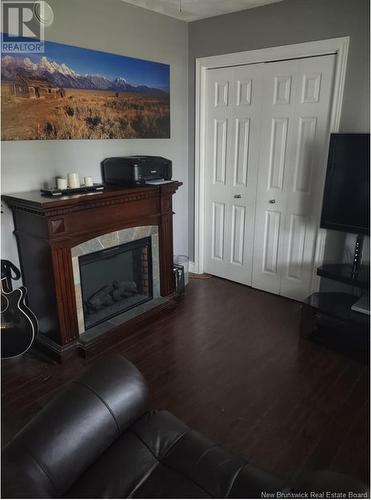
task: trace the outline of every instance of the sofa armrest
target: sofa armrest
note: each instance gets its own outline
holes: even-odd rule
[[[6,498],[44,498],[61,497],[79,476],[136,420],[147,410],[147,388],[140,372],[125,358],[112,355],[103,358],[96,363],[79,379],[71,383],[44,408],[3,450],[2,467],[2,496]]]

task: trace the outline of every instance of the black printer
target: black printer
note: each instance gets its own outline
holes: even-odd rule
[[[126,157],[113,157],[103,160],[101,164],[103,183],[107,185],[134,186],[144,184],[149,181],[162,180],[168,181],[172,179],[172,161],[163,157],[153,156],[128,156]]]

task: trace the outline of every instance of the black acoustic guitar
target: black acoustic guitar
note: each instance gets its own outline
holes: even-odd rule
[[[38,322],[36,317],[32,311],[26,305],[25,300],[27,292],[26,288],[22,286],[13,290],[8,290],[6,278],[1,278],[1,358],[4,359],[14,358],[23,354],[30,348],[38,332]]]

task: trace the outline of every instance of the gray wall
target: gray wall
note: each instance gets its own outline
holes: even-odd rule
[[[175,253],[187,253],[193,258],[194,234],[194,60],[199,57],[350,35],[351,39],[341,123],[341,132],[367,131],[369,122],[368,85],[369,59],[368,34],[368,0],[288,0],[267,6],[194,22],[189,24],[114,0],[49,0],[55,14],[54,25],[46,30],[46,39],[63,43],[158,61],[171,64],[171,140],[33,141],[3,142],[2,179],[4,193],[40,188],[42,182],[70,171],[79,171],[81,175],[92,174],[97,181],[100,177],[99,162],[106,156],[140,153],[165,155],[174,161],[174,178],[184,181],[184,185],[175,196]],[[16,260],[15,240],[11,233],[12,223],[8,209],[4,207],[2,235],[2,256]],[[326,252],[328,260],[337,260],[345,242],[342,234],[332,232]]]
[[[188,253],[188,131],[187,125],[188,102],[188,27],[186,23],[114,0],[48,0],[54,11],[54,24],[46,30],[46,39],[67,44],[167,63],[171,65],[171,139],[144,140],[18,141],[2,142],[2,189],[4,193],[25,191],[39,188],[44,181],[50,181],[54,176],[76,171],[83,175],[92,175],[96,181],[100,180],[100,161],[108,156],[134,154],[145,154],[162,155],[173,160],[174,178],[185,182],[175,196],[175,213],[174,236],[176,253]],[[8,209],[4,207],[2,234],[2,256],[17,262],[15,239],[12,233],[12,219]]]
[[[190,126],[189,141],[189,156],[190,160],[189,179],[190,234],[189,251],[193,256],[194,212],[194,108],[195,90],[194,75],[195,59],[201,57],[318,40],[346,36],[350,36],[350,44],[340,129],[343,132],[369,132],[369,47],[368,43],[369,31],[369,0],[286,0],[281,2],[232,14],[211,18],[191,23],[189,27],[189,122]],[[343,248],[342,234],[333,232],[329,235],[326,256],[327,260],[338,260],[338,251]]]

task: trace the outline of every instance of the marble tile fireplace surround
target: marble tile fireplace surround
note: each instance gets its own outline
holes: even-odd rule
[[[159,304],[161,295],[160,290],[159,255],[158,232],[158,226],[140,226],[107,233],[89,240],[71,248],[71,254],[79,335],[87,334],[85,338],[91,338],[126,322],[128,318],[139,316],[143,311],[152,309],[154,304]],[[99,255],[111,249],[125,250],[127,244],[142,241],[148,239],[151,252],[149,265],[151,276],[147,280],[151,282],[151,292],[145,302],[136,306],[121,314],[119,308],[120,301],[115,301],[115,290],[113,286],[106,294],[105,289],[101,293],[103,303],[106,298],[107,304],[96,303],[94,314],[98,315],[105,309],[109,309],[109,313],[118,305],[118,314],[111,314],[111,318],[104,321],[98,321],[98,325],[87,328],[86,321],[86,306],[88,299],[83,300],[80,257],[86,256]],[[131,269],[117,269],[113,265],[113,275],[111,279],[118,281],[120,273],[130,273]],[[106,275],[101,277],[100,284],[103,285],[108,280],[107,262],[103,262],[102,274]],[[135,299],[135,294],[130,295],[125,289],[123,294],[127,301]],[[109,256],[111,261],[113,257]],[[134,279],[135,287],[137,286]]]
[[[3,196],[3,200],[12,208],[24,284],[28,289],[29,304],[39,319],[40,331],[37,341],[42,348],[61,362],[77,353],[87,356],[93,355],[115,342],[120,341],[134,331],[147,324],[153,317],[174,306],[175,287],[173,269],[172,197],[181,184],[175,181],[161,186],[147,186],[128,188],[106,188],[104,192],[70,196],[54,199],[41,196],[37,191]]]

